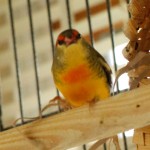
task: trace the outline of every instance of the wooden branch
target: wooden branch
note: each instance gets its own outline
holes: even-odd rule
[[[129,129],[142,127],[150,124],[150,86],[146,86],[141,88],[120,94],[116,96],[110,98],[106,101],[102,101],[97,103],[93,106],[88,107],[88,105],[75,109],[55,115],[54,116],[35,121],[31,123],[15,128],[5,131],[0,133],[0,150],[8,150],[12,149],[14,150],[18,149],[25,150],[23,149],[56,150],[65,150],[72,147],[81,145],[97,139],[102,139],[107,137],[112,136]]]

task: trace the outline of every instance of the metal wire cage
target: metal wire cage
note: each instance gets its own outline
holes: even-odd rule
[[[55,45],[57,35],[63,30],[70,28],[78,29],[83,35],[107,60],[114,72],[123,65],[120,61],[120,55],[121,55],[117,49],[121,49],[127,41],[122,32],[122,28],[125,21],[128,19],[129,15],[126,7],[128,2],[123,0],[91,0],[93,1],[85,0],[47,0],[43,1],[33,0],[25,0],[21,1],[17,0],[11,0],[5,1],[1,1],[0,22],[1,41],[0,44],[0,75],[1,79],[0,86],[0,130],[3,131],[11,128],[11,124],[17,117],[21,117],[21,121],[20,125],[25,124],[27,121],[23,118],[27,116],[30,117],[37,116],[41,111],[42,107],[46,105],[50,99],[59,94],[59,92],[55,88],[50,71]],[[125,150],[129,149],[130,144],[130,150],[133,146],[130,142],[131,137],[126,137],[127,133],[120,134],[121,145]],[[116,92],[117,93],[129,87],[123,83],[124,78],[117,83]],[[50,109],[45,115],[51,115],[60,112],[59,106]],[[88,144],[76,149],[88,149]],[[107,145],[104,145],[102,149],[107,149]]]

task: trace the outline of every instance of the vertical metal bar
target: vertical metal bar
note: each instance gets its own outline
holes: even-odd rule
[[[84,149],[82,150],[87,150],[85,143],[82,147]]]
[[[49,0],[46,0],[47,7],[48,17],[49,28],[50,36],[50,41],[52,50],[52,54],[54,58],[54,50],[55,48],[54,43],[54,39],[52,27],[52,20],[51,13],[51,9],[50,5]],[[57,89],[56,90],[57,96],[59,96],[59,93]]]
[[[70,6],[69,0],[66,0],[66,6],[67,10],[68,22],[69,27],[71,30],[72,26],[71,19]]]
[[[106,0],[106,4],[108,17],[109,24],[109,28],[111,40],[112,49],[114,66],[114,70],[117,71],[117,65],[116,60],[115,49],[114,34],[112,20],[111,12],[110,8],[111,10],[110,4],[110,0]],[[119,86],[117,81],[116,85],[118,93],[119,91]]]
[[[106,144],[103,144],[103,150],[107,150],[107,148]]]
[[[94,46],[93,42],[94,43],[93,41],[95,40],[93,38],[92,27],[90,15],[90,11],[89,2],[88,0],[85,0],[86,4],[86,9],[88,22],[89,28],[90,37],[91,45]]]
[[[35,74],[36,84],[37,98],[39,111],[39,115],[41,112],[41,106],[40,91],[39,80],[37,66],[38,68],[37,63],[37,59],[35,46],[34,33],[33,25],[32,18],[32,10],[30,0],[27,0],[28,10],[29,19],[30,27],[31,38],[32,46],[33,54],[34,66]]]
[[[124,132],[121,134],[123,135],[124,147],[125,150],[128,150],[128,147],[126,137]]]
[[[126,0],[126,3],[129,4],[130,0]]]
[[[129,18],[131,18],[131,15],[129,11],[128,12],[128,7],[127,9]],[[130,0],[126,0],[126,3],[129,4],[130,2]]]
[[[46,0],[47,8],[48,18],[49,28],[50,36],[50,40],[52,51],[53,57],[54,55],[54,48],[55,50],[54,45],[54,39],[52,27],[52,23],[51,10],[50,4],[49,0]]]
[[[24,123],[23,116],[23,110],[22,97],[21,88],[21,84],[19,72],[19,66],[18,57],[16,43],[15,30],[14,25],[14,21],[13,12],[11,0],[8,0],[9,11],[10,17],[11,30],[12,34],[13,47],[14,53],[15,65],[16,73],[17,83],[18,93],[19,101],[20,113],[22,125]]]
[[[2,85],[1,78],[1,73],[0,75],[0,131],[3,131],[3,126],[2,113],[2,88],[1,83]]]
[[[114,65],[115,71],[117,71],[117,66],[115,52],[115,48],[114,35],[113,28],[112,19],[111,12],[110,8],[111,10],[110,4],[110,0],[106,0],[107,11],[108,15],[109,25],[111,40],[112,48],[113,55]],[[127,150],[127,143],[126,138],[124,133],[123,132],[124,146],[125,150]],[[117,86],[117,90],[119,93],[119,88],[118,83],[117,81],[116,88]]]
[[[110,8],[111,10],[110,4],[110,0],[106,0],[107,11],[109,23],[110,34],[112,47],[113,56],[114,64],[115,71],[117,71],[116,57],[115,54],[115,48],[114,37],[113,26],[112,21],[111,17],[112,19]]]

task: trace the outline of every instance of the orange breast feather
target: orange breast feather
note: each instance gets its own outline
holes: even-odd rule
[[[86,79],[90,76],[90,73],[91,75],[89,68],[88,69],[87,65],[83,64],[78,66],[77,67],[68,69],[68,71],[64,74],[63,79],[64,82],[66,83],[70,83],[70,84],[85,80]]]

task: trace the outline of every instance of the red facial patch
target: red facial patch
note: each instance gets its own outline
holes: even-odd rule
[[[72,32],[75,37],[79,34],[78,31],[74,30],[72,30]]]
[[[60,34],[57,39],[56,47],[58,43],[60,41],[64,41],[65,37],[64,36]]]
[[[63,35],[59,35],[58,40],[64,40],[65,37]]]

